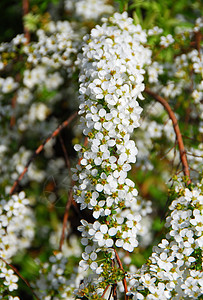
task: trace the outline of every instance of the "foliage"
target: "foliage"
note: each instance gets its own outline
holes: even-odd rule
[[[13,1],[8,7],[6,1],[1,1],[0,7],[3,12],[0,27],[0,120],[1,132],[0,155],[1,184],[0,215],[0,299],[112,299],[202,299],[202,271],[203,157],[203,98],[202,33],[203,21],[201,17],[202,1],[119,0],[53,1],[29,0],[29,13],[23,13],[22,7],[25,2]]]

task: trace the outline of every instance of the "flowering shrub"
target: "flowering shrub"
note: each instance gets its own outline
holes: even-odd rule
[[[130,139],[130,134],[139,124],[139,116],[142,110],[137,101],[137,97],[142,98],[141,93],[144,89],[143,80],[143,67],[150,59],[150,52],[139,43],[145,42],[145,35],[140,32],[141,28],[132,24],[132,19],[127,19],[127,13],[122,15],[115,14],[109,22],[92,30],[90,36],[85,37],[89,44],[83,47],[83,55],[77,61],[81,69],[79,80],[81,82],[79,90],[81,94],[80,98],[81,102],[79,114],[85,115],[81,117],[83,134],[88,137],[88,146],[85,148],[80,145],[75,145],[75,150],[80,152],[80,165],[73,176],[74,181],[78,181],[79,185],[74,187],[75,192],[74,199],[79,203],[81,209],[88,208],[93,210],[93,217],[98,220],[92,224],[84,223],[80,229],[84,238],[82,242],[90,252],[82,263],[86,263],[91,255],[97,258],[95,251],[99,246],[107,249],[115,245],[131,252],[138,246],[137,234],[139,234],[142,208],[142,202],[138,203],[136,196],[137,192],[132,181],[127,178],[127,173],[131,168],[130,164],[136,161],[137,150],[134,141]],[[136,50],[140,58],[138,62],[134,54]],[[97,268],[97,264],[91,263],[92,269]],[[93,244],[91,249],[88,240]],[[130,30],[123,30],[124,27]]]
[[[195,299],[202,295],[203,291],[202,278],[202,245],[203,240],[202,229],[202,206],[203,200],[202,189],[202,185],[194,186],[192,190],[184,188],[179,181],[174,192],[174,199],[169,207],[171,214],[167,217],[165,226],[169,229],[165,239],[153,249],[153,253],[149,259],[147,265],[142,267],[137,274],[130,276],[129,283],[131,287],[129,294],[136,295],[136,299],[143,299],[147,294],[147,299],[154,299],[158,298],[167,299],[184,299],[188,297]]]
[[[2,199],[0,205],[0,212],[1,210],[0,220],[1,238],[0,255],[2,259],[0,264],[1,266],[1,271],[0,275],[1,281],[1,287],[2,293],[6,286],[10,292],[18,288],[17,284],[18,278],[15,274],[13,270],[7,267],[7,263],[11,262],[12,257],[16,255],[17,252],[29,247],[31,243],[34,236],[34,228],[35,224],[33,211],[27,206],[30,204],[29,200],[25,198],[24,192],[20,192],[19,195],[13,195],[9,201]]]
[[[129,11],[134,18],[129,17],[127,11],[118,14],[118,4],[108,1],[64,1],[64,7],[68,20],[53,21],[46,15],[43,19],[35,10],[25,16],[25,34],[19,34],[9,42],[0,44],[0,71],[1,123],[2,127],[0,151],[1,184],[0,219],[0,299],[7,299],[30,299],[30,295],[38,299],[201,299],[203,292],[202,258],[203,242],[203,185],[202,172],[203,142],[202,137],[203,127],[203,70],[201,44],[203,22],[196,8],[193,24],[185,28],[180,21],[171,28],[161,24],[161,14],[159,21],[147,24],[147,16],[153,15],[147,3],[139,8],[128,6],[128,1],[120,1],[120,8]],[[74,119],[78,119],[72,129],[64,130]],[[159,218],[166,219],[163,227]],[[45,142],[39,142],[43,136]]]

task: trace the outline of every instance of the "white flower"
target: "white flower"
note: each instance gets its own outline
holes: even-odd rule
[[[23,89],[18,89],[17,96],[17,102],[20,104],[28,104],[32,99],[32,94],[29,89],[25,88],[21,88]]]
[[[14,81],[15,80],[11,77],[6,77],[8,78],[4,79],[2,86],[2,92],[6,94],[7,93],[9,93],[13,91],[18,87],[18,83]]]
[[[142,278],[140,278],[144,285],[144,286],[148,287],[154,284],[156,280],[156,278],[154,277],[151,278],[150,274],[146,274],[142,276],[140,277]]]
[[[158,27],[159,26],[157,26],[153,27],[153,28],[148,30],[148,34],[149,36],[161,34],[163,31],[163,29]]]
[[[161,40],[160,45],[161,45],[165,47],[167,47],[174,42],[174,40],[171,34],[169,34],[165,37],[166,36],[161,36]]]

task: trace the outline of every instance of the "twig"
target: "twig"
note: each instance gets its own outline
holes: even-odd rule
[[[66,204],[66,206],[63,220],[63,224],[61,236],[60,241],[59,249],[61,252],[63,244],[64,243],[65,235],[65,231],[67,223],[69,212],[70,207],[72,203],[72,190],[71,188],[68,200]]]
[[[113,290],[111,286],[111,288],[110,293],[108,299],[109,300],[111,299],[111,295]]]
[[[187,154],[188,155],[199,158],[203,158],[203,155],[197,155],[192,153],[186,152]]]
[[[35,296],[36,299],[39,300],[38,296],[36,295],[28,281],[24,278],[12,264],[10,264],[7,262],[6,261],[4,258],[0,257],[0,259],[14,271],[25,283],[29,288],[34,296]]]
[[[188,177],[188,184],[190,184],[191,183],[189,167],[188,165],[186,153],[182,137],[178,123],[177,119],[175,115],[167,101],[162,97],[147,88],[145,88],[145,92],[156,100],[162,104],[168,113],[169,116],[172,121],[178,144],[179,149],[180,157],[182,163],[184,175]]]
[[[10,121],[10,126],[11,128],[14,127],[14,126],[16,122],[15,113],[14,109],[15,110],[17,98],[17,92],[15,92],[11,100],[11,104],[12,114]],[[19,83],[21,78],[20,73],[18,73],[15,77],[15,81]]]
[[[198,174],[199,174],[201,173],[197,170],[191,167],[190,166],[191,171],[196,172]]]
[[[196,32],[194,33],[195,37],[195,41],[197,50],[198,50],[199,57],[201,60],[201,45],[202,35],[201,31]]]
[[[167,154],[171,152],[169,151],[172,151],[176,146],[176,142],[177,144],[176,140],[174,146],[169,149],[164,155],[165,156],[163,156],[159,159],[162,160],[165,158],[166,158]]]
[[[175,162],[177,149],[175,146],[174,151],[174,153],[171,166],[171,170],[172,172],[175,164]],[[175,145],[177,145],[177,136],[175,140]],[[179,167],[180,161],[176,169],[176,172]]]
[[[183,135],[182,136],[183,138],[191,140],[198,143],[200,143],[202,142],[197,139]]]
[[[17,93],[15,93],[11,100],[11,106],[12,110],[14,111],[16,105],[17,95]],[[15,124],[16,121],[15,118],[14,112],[13,112],[13,113],[10,120],[10,127],[12,128]]]
[[[117,284],[114,284],[112,288],[113,288],[113,296],[114,300],[117,300],[117,294],[116,287],[117,289]]]
[[[71,189],[68,200],[66,204],[66,207],[63,219],[63,223],[61,236],[60,240],[59,249],[61,252],[65,237],[65,231],[67,223],[69,211],[71,204],[73,204],[77,209],[77,205],[73,198],[72,192],[72,188]],[[63,144],[63,150],[65,151],[64,154],[66,157],[66,162],[68,169],[69,167],[70,177],[71,177],[70,167],[70,163],[68,158],[64,143]],[[85,137],[84,146],[87,146],[88,141],[87,137],[86,139]],[[78,160],[78,164],[80,164],[81,158]],[[74,181],[72,181],[72,186],[73,188],[74,182]]]
[[[23,17],[24,17],[28,14],[29,10],[29,0],[23,0],[22,6],[23,12]],[[24,23],[24,32],[26,39],[26,43],[27,45],[30,41],[30,33],[28,29],[25,25]]]
[[[71,122],[77,115],[77,112],[76,112],[72,115],[66,120],[50,135],[37,149],[31,157],[25,167],[23,171],[18,178],[14,183],[10,191],[10,195],[12,195],[14,192],[19,183],[22,179],[27,171],[29,166],[36,156],[43,150],[46,143],[50,141],[49,140],[55,137],[59,134],[61,130],[68,126]]]
[[[59,134],[59,139],[61,144],[65,159],[66,165],[69,171],[69,175],[71,176],[70,168],[71,166],[70,167],[70,162],[67,151],[66,150],[64,142],[61,136],[61,134]]]
[[[164,47],[162,44],[160,48],[159,46],[159,49],[156,54],[152,57],[152,62],[156,61],[157,56],[161,53],[164,48]]]
[[[116,258],[116,259],[121,270],[124,272],[124,270],[122,264],[122,263],[117,252],[115,248],[114,249],[115,254]],[[128,291],[127,288],[127,284],[126,279],[124,276],[123,282],[125,293],[125,300],[128,300],[129,299],[127,295],[126,295]]]
[[[101,297],[102,299],[104,297],[106,292],[108,289],[110,285],[108,284],[105,289]]]
[[[112,295],[114,300],[117,300],[117,283],[114,283],[112,286]],[[112,260],[112,268],[116,267],[115,266],[115,260]]]
[[[65,232],[67,224],[69,210],[73,199],[72,196],[72,188],[71,188],[66,206],[64,215],[63,220],[62,232],[61,235],[59,247],[59,251],[62,251],[62,247],[64,242],[65,236]],[[70,162],[67,151],[66,150],[63,139],[62,138],[60,133],[59,135],[59,139],[62,147],[63,153],[64,151],[65,160],[69,173],[70,178],[71,178],[70,163]]]

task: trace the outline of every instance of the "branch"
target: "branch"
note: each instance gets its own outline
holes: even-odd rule
[[[122,264],[122,263],[117,252],[115,248],[114,249],[115,254],[116,258],[116,259],[121,270],[124,272],[124,270]],[[123,282],[125,293],[125,300],[128,300],[128,296],[126,294],[128,293],[127,286],[126,278],[124,276]]]
[[[167,101],[162,97],[147,88],[145,88],[145,92],[149,95],[151,96],[157,101],[163,105],[167,112],[169,116],[172,121],[178,144],[179,149],[180,157],[182,163],[184,175],[188,177],[188,182],[186,183],[190,184],[191,183],[189,167],[188,165],[186,153],[182,137],[178,123],[177,119],[175,115]]]
[[[201,31],[196,32],[194,33],[195,37],[196,50],[197,48],[199,56],[200,60],[201,58],[201,45],[202,35]]]
[[[108,284],[105,289],[101,297],[102,299],[104,297],[106,292],[108,289],[110,285]]]
[[[117,289],[117,284],[114,284],[112,288],[113,288],[113,296],[114,300],[117,300],[117,292],[116,287]]]
[[[16,106],[17,97],[17,93],[16,90],[11,100],[11,105],[12,113],[10,121],[10,128],[14,127],[15,123],[16,123],[15,114],[14,110]],[[19,83],[20,83],[20,79],[21,79],[20,73],[18,73],[15,77],[15,81]]]
[[[67,201],[65,211],[63,218],[62,232],[61,235],[59,247],[59,250],[62,251],[62,247],[64,242],[65,236],[65,231],[67,224],[69,213],[69,211],[71,204],[75,205],[77,208],[77,205],[73,198],[72,188],[74,184],[74,181],[72,181],[72,185],[68,200]],[[67,166],[69,170],[69,174],[71,178],[70,166],[70,163],[68,158],[64,143],[62,143],[62,147],[64,152],[65,157]],[[89,139],[85,138],[84,146],[87,146],[88,140]],[[80,158],[78,162],[78,164],[80,164],[81,158]]]
[[[14,183],[10,191],[10,195],[12,195],[14,192],[19,183],[22,179],[27,171],[29,166],[36,156],[43,150],[46,143],[50,141],[49,140],[55,137],[59,134],[61,130],[68,126],[77,115],[77,112],[76,112],[72,115],[60,125],[59,126],[43,143],[39,146],[30,159],[26,165],[23,171],[18,178]]]
[[[23,13],[23,17],[24,17],[28,14],[29,10],[29,0],[23,0],[22,7]],[[28,29],[26,27],[24,23],[24,33],[27,41],[26,42],[27,45],[30,41],[30,33]]]
[[[66,205],[63,221],[62,233],[61,234],[60,243],[59,250],[62,251],[62,247],[64,242],[65,236],[65,231],[68,219],[69,211],[70,207],[72,203],[73,198],[72,197],[72,190],[71,188],[68,200],[66,204]]]
[[[70,166],[71,168],[70,163],[70,162],[67,151],[66,152],[66,148],[63,140],[61,136],[61,134],[59,134],[59,138],[61,145],[64,155],[66,165],[69,171],[69,175],[71,178]]]
[[[34,296],[35,296],[36,299],[39,300],[38,296],[36,295],[28,281],[23,277],[13,265],[7,262],[6,261],[4,258],[0,257],[0,259],[14,271],[25,283],[29,288]]]

